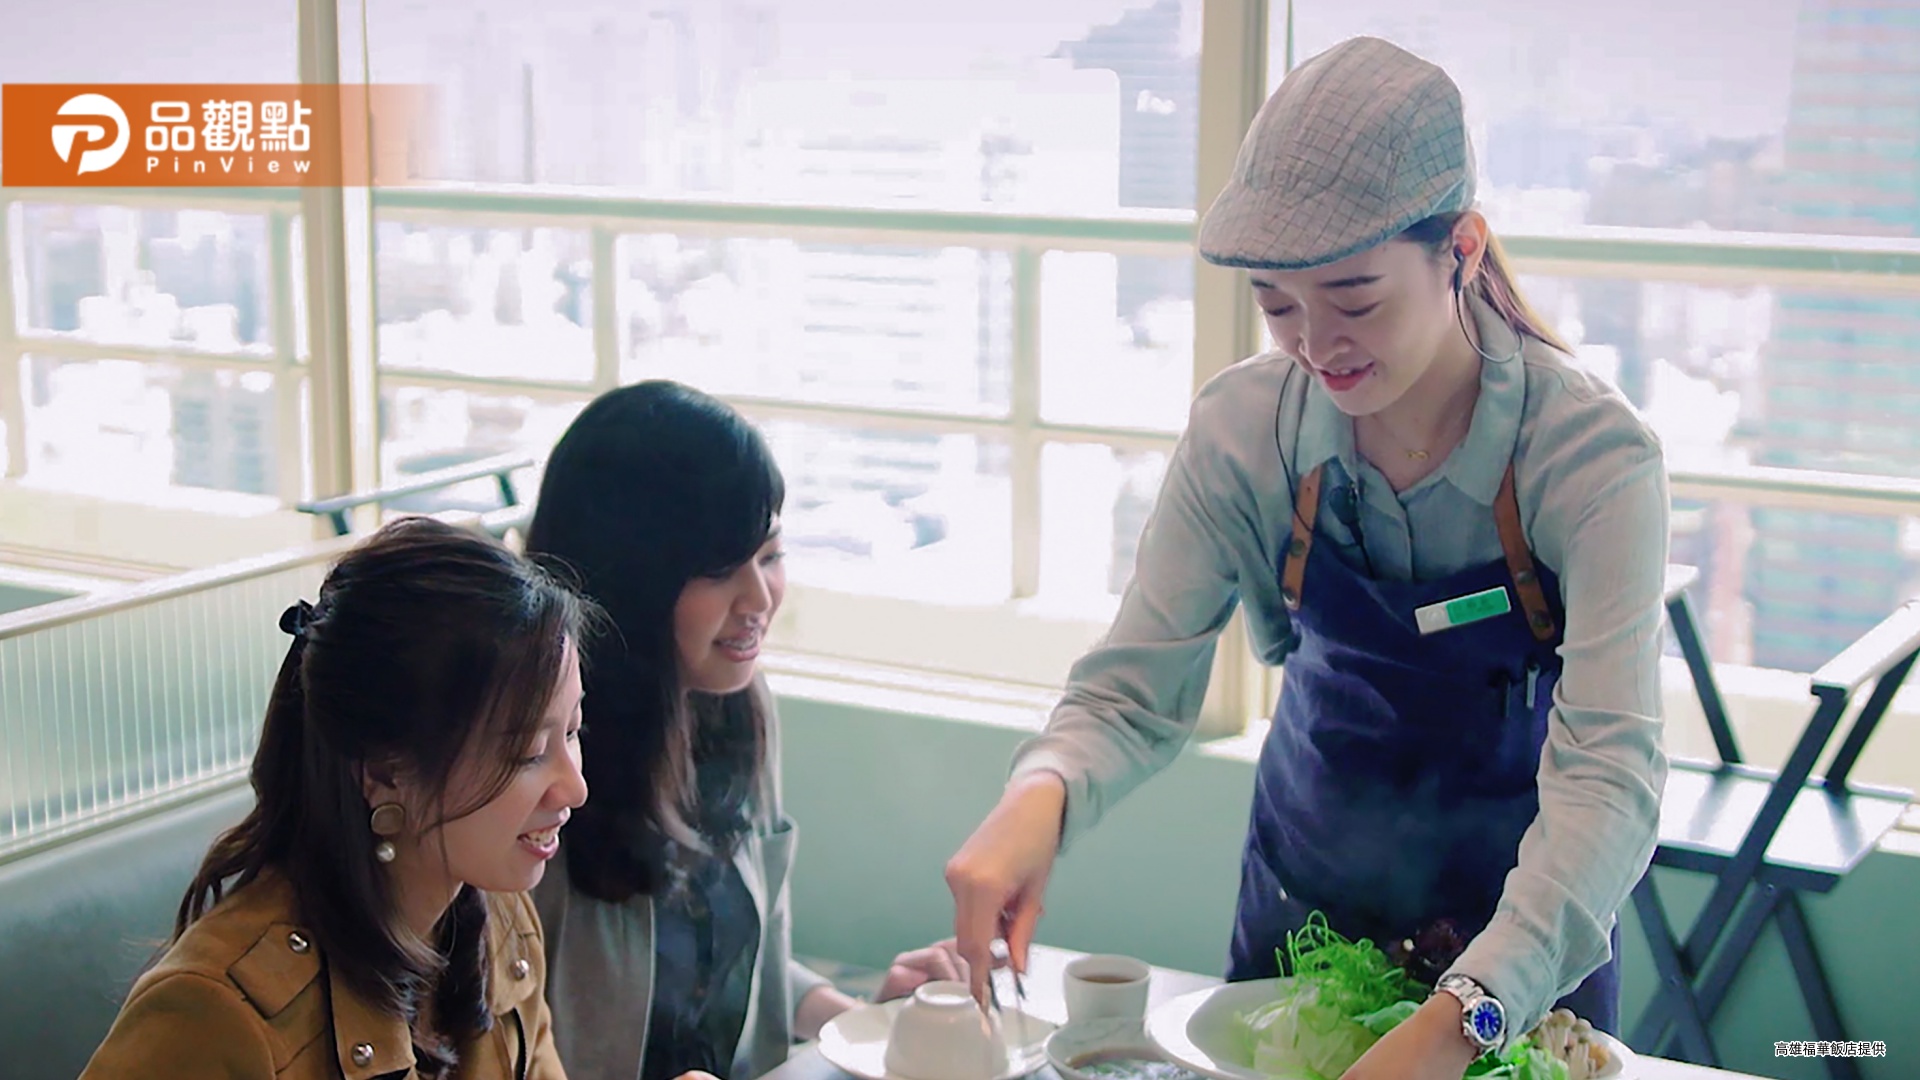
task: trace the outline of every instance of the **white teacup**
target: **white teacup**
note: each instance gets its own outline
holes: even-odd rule
[[[1115,955],[1089,955],[1077,958],[1066,965],[1064,979],[1064,997],[1070,1026],[1094,1020],[1121,1020],[1144,1024],[1147,1009],[1150,969],[1144,962],[1130,957]]]
[[[997,1017],[979,1007],[966,984],[955,981],[933,981],[921,985],[893,1017],[883,1063],[888,1072],[912,1080],[995,1080],[1009,1069],[1009,1052]]]

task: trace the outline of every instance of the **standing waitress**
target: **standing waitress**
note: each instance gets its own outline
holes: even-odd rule
[[[1382,40],[1349,40],[1293,70],[1256,117],[1229,183],[1200,226],[1199,251],[1211,263],[1245,268],[1277,350],[1229,368],[1200,391],[1141,541],[1136,574],[1107,637],[1076,664],[1045,732],[1021,748],[1003,798],[948,865],[960,947],[981,982],[990,941],[1003,931],[1023,966],[1054,858],[1127,792],[1174,759],[1193,730],[1219,632],[1242,601],[1260,657],[1284,665],[1284,687],[1259,761],[1227,977],[1236,981],[1276,974],[1275,948],[1317,908],[1341,934],[1395,944],[1449,921],[1468,942],[1429,1000],[1355,1064],[1346,1080],[1458,1080],[1473,1058],[1529,1030],[1556,1001],[1607,1031],[1618,1031],[1617,911],[1651,859],[1664,776],[1658,671],[1670,499],[1657,438],[1615,390],[1571,364],[1566,349],[1526,306],[1474,200],[1473,168],[1458,89],[1442,70]]]

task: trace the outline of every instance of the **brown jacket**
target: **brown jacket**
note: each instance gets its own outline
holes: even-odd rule
[[[375,1009],[331,972],[294,917],[293,888],[280,877],[266,876],[229,896],[194,924],[135,985],[107,1037],[80,1080],[187,1080],[370,1080],[375,1077],[414,1078],[412,1042],[406,1024]],[[554,1047],[544,990],[546,977],[542,930],[532,903],[522,894],[489,896],[491,970],[488,991],[495,1020],[492,1030],[462,1052],[461,1080],[566,1080]]]

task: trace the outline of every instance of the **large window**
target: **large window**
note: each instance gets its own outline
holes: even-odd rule
[[[1188,209],[1193,204],[1201,0],[989,0],[937,7],[880,0],[647,0],[615,6],[591,0],[557,0],[534,7],[508,0],[403,0],[369,6],[367,37],[375,79],[432,84],[443,98],[438,176],[483,183],[611,186],[652,196],[729,197],[790,203],[1101,212],[1125,206]]]
[[[585,397],[616,382],[672,377],[729,397],[762,421],[788,475],[794,645],[1049,682],[1061,673],[963,637],[943,660],[891,651],[871,628],[919,609],[1048,610],[1082,646],[1110,613],[1193,384],[1194,270],[1187,237],[1196,193],[1201,0],[1085,0],[1037,6],[1004,0],[944,10],[888,3],[644,3],[621,8],[564,0],[558,6],[395,4],[370,8],[366,46],[375,78],[431,83],[445,105],[436,177],[488,187],[525,222],[502,224],[482,200],[375,202],[381,471],[388,479],[508,449],[542,450]],[[854,210],[740,229],[684,200]],[[517,194],[564,190],[586,201],[611,195],[655,208],[544,216]],[[1110,226],[1132,221],[1161,231],[1131,245]],[[1053,224],[996,226],[1010,215],[1047,215]]]
[[[1254,333],[1243,276],[1195,267],[1194,210],[1228,171],[1249,104],[1295,61],[1360,32],[1395,39],[1448,67],[1465,91],[1487,210],[1544,316],[1661,429],[1675,475],[1674,556],[1704,570],[1697,597],[1718,659],[1803,670],[1820,664],[1920,584],[1920,458],[1920,19],[1887,2],[1754,5],[1728,0],[1635,0],[1603,10],[1484,0],[1468,7],[1416,0],[1074,0],[953,6],[807,0],[477,3],[418,0],[343,8],[341,77],[431,84],[443,105],[430,185],[376,192],[324,233],[315,268],[346,267],[347,294],[309,320],[299,202],[236,192],[85,198],[58,192],[1,192],[0,411],[9,499],[33,491],[209,510],[209,526],[294,501],[350,454],[356,476],[385,482],[506,450],[541,456],[594,393],[641,378],[677,378],[728,397],[762,424],[789,477],[793,591],[779,641],[789,649],[1051,684],[1111,618],[1196,380],[1229,364]],[[7,78],[99,78],[32,44],[90,26],[122,78],[291,79],[292,32],[253,30],[228,0],[204,0],[188,15],[98,17],[70,4],[0,43]],[[405,507],[488,506],[479,485]]]
[[[0,287],[0,425],[6,430],[0,475],[35,488],[230,514],[299,499],[304,489],[307,407],[293,299],[303,288],[297,238],[297,199],[238,199],[219,192],[114,203],[116,192],[0,192]],[[247,0],[193,0],[189,3],[133,6],[82,0],[61,5],[16,5],[0,38],[0,70],[6,82],[291,82],[297,78],[292,7],[270,19]]]
[[[193,500],[196,488],[291,499],[302,491],[301,376],[288,357],[275,357],[276,310],[268,233],[293,227],[289,216],[189,209],[159,210],[81,204],[21,203],[13,207],[25,288],[16,298],[21,367],[24,460],[17,471],[30,484],[121,499]]]

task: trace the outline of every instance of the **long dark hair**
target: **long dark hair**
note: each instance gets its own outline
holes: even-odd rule
[[[312,608],[291,609],[282,627],[295,634],[271,694],[250,777],[257,801],[246,819],[214,842],[178,909],[175,940],[230,890],[242,888],[270,869],[290,881],[301,920],[333,971],[368,1001],[412,1027],[423,1074],[447,1074],[458,1062],[457,1048],[489,1029],[492,1019],[486,1000],[487,901],[476,888],[463,887],[429,943],[405,930],[389,876],[376,860],[362,778],[367,766],[401,768],[442,811],[433,827],[477,810],[504,790],[523,751],[533,738],[563,669],[568,643],[591,639],[592,607],[531,562],[479,533],[422,517],[390,523],[344,555],[329,573]],[[448,783],[461,753],[471,745],[498,763],[474,795],[446,806]],[[431,1000],[434,1032],[420,1031],[422,1007]]]
[[[1509,260],[1496,236],[1489,232],[1480,268],[1468,288],[1488,304],[1499,317],[1521,338],[1532,338],[1571,356],[1573,351],[1525,299],[1520,290]],[[1435,259],[1445,260],[1452,255],[1453,229],[1465,212],[1451,212],[1427,217],[1400,233],[1399,237],[1427,248]]]
[[[589,404],[560,439],[547,465],[525,548],[570,566],[586,592],[606,611],[616,632],[601,637],[586,655],[583,751],[585,774],[594,798],[572,817],[565,842],[570,882],[587,895],[610,902],[671,890],[694,860],[725,851],[745,829],[747,805],[766,768],[767,723],[753,688],[723,696],[688,693],[681,684],[674,632],[674,608],[685,586],[696,577],[725,575],[752,558],[765,542],[784,503],[784,480],[759,432],[731,407],[707,394],[671,381],[649,381],[610,391]],[[719,776],[721,793],[703,803],[697,776]]]

